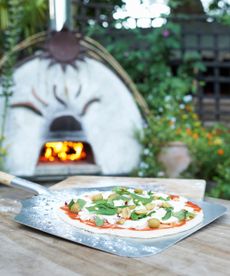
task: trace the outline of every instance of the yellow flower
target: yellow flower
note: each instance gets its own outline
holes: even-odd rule
[[[200,136],[196,133],[194,133],[193,136],[193,138],[197,140],[199,137]]]
[[[200,127],[201,125],[202,124],[198,121],[194,123],[195,128],[196,127]]]
[[[223,144],[223,140],[222,139],[218,137],[219,138],[216,138],[213,142],[214,145],[219,145]]]
[[[193,113],[192,116],[193,119],[198,119],[198,118],[197,114]]]
[[[182,117],[183,120],[185,120],[189,117],[185,114],[183,114]]]

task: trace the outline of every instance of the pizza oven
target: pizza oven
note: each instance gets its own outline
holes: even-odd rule
[[[10,99],[9,106],[10,106],[6,122],[5,145],[7,149],[7,155],[5,161],[6,170],[15,175],[33,178],[50,178],[59,177],[63,178],[68,175],[83,174],[123,175],[131,172],[138,165],[141,151],[141,147],[136,138],[136,133],[142,130],[143,120],[134,95],[138,94],[130,80],[131,86],[127,86],[127,77],[114,61],[99,49],[94,49],[95,43],[64,28],[61,32],[53,32],[48,38],[44,36],[44,46],[41,50],[21,61],[14,70],[15,91]],[[0,97],[0,114],[3,109],[4,103]]]

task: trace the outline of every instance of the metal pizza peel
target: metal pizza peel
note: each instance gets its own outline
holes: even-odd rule
[[[21,201],[22,207],[20,213],[15,217],[15,221],[26,226],[33,228],[52,235],[61,238],[80,244],[120,256],[133,257],[142,257],[156,254],[162,251],[197,231],[221,216],[228,210],[224,206],[217,204],[213,204],[202,201],[194,201],[204,210],[204,219],[202,223],[191,229],[178,234],[167,236],[161,238],[143,239],[119,237],[111,235],[100,234],[96,234],[83,230],[81,230],[64,222],[58,217],[57,212],[58,208],[64,204],[64,202],[76,197],[83,193],[95,190],[105,191],[113,187],[81,188],[69,189],[58,191],[52,191],[38,184],[1,172],[0,173],[0,183],[8,186],[22,189],[33,193],[35,195],[28,199]]]

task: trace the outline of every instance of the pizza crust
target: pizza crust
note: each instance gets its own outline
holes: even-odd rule
[[[177,234],[191,229],[198,225],[202,222],[203,218],[204,215],[202,210],[197,213],[196,217],[188,221],[183,225],[172,228],[166,229],[155,229],[146,231],[144,230],[140,230],[118,229],[102,228],[90,226],[83,223],[78,220],[74,220],[69,217],[66,213],[61,210],[59,205],[59,207],[56,211],[57,215],[61,220],[70,225],[79,229],[85,230],[92,233],[101,234],[105,234],[118,236],[132,238],[142,238],[147,239],[152,238],[163,237],[168,235]]]

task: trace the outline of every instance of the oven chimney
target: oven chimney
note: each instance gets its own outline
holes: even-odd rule
[[[71,0],[49,0],[49,9],[50,23],[50,27],[51,31],[61,31],[64,26],[68,28],[70,30],[72,29],[71,10]]]

